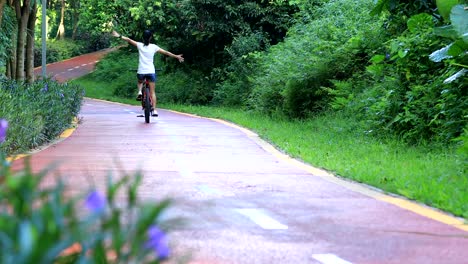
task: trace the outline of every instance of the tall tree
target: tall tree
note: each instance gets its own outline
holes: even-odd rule
[[[37,1],[35,1],[32,5],[31,11],[29,15],[28,26],[27,24],[27,28],[26,55],[26,59],[25,63],[26,71],[25,69],[26,76],[26,80],[31,84],[34,80],[34,53],[35,27],[37,16]]]
[[[16,17],[18,25],[17,37],[16,54],[17,54],[16,59],[16,68],[15,79],[20,80],[24,80],[25,76],[26,46],[26,38],[27,34],[28,22],[30,17],[31,9],[31,5],[36,1],[32,0],[15,0],[14,3],[16,13]]]
[[[3,10],[6,3],[6,0],[0,0],[0,27],[2,22],[3,16]]]
[[[65,39],[65,26],[64,22],[65,16],[65,8],[66,8],[65,4],[65,0],[61,0],[61,4],[60,21],[56,36],[57,41],[58,40],[62,40]]]

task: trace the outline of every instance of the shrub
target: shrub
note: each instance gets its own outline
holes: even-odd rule
[[[0,117],[10,120],[9,138],[0,147],[6,154],[11,154],[31,149],[57,137],[62,132],[69,127],[73,119],[78,113],[80,109],[84,91],[81,87],[74,85],[66,84],[60,84],[51,80],[43,80],[30,84],[18,83],[14,81],[5,79],[1,79],[0,99],[2,103],[0,107]]]
[[[323,87],[331,86],[333,80],[341,80],[349,78],[356,71],[365,67],[370,52],[381,44],[380,31],[380,19],[369,16],[372,0],[365,3],[361,1],[338,0],[323,3],[309,16],[315,19],[308,18],[305,23],[299,23],[290,29],[284,42],[271,47],[266,53],[257,53],[252,55],[258,62],[255,73],[250,76],[254,87],[249,103],[252,108],[269,112],[278,108],[291,116],[303,116],[315,111],[320,110],[327,100],[327,94],[322,91]],[[280,99],[278,101],[264,101],[272,98]],[[293,102],[298,102],[300,106],[295,106]],[[297,96],[301,98],[292,98]]]
[[[164,72],[160,73],[156,85],[156,90],[159,101],[170,103],[194,104],[197,105],[207,104],[212,101],[213,93],[212,88],[214,85],[211,81],[204,78],[200,72],[194,71],[185,72],[183,70],[179,70],[170,73]]]
[[[69,40],[48,40],[46,44],[47,48],[47,54],[46,59],[47,57],[47,63],[52,63],[60,61],[74,57],[85,53],[82,45],[76,42]],[[38,67],[42,65],[42,51],[41,42],[36,41],[34,49],[34,66]]]
[[[388,55],[377,55],[372,59],[373,63],[368,69],[375,81],[374,85],[363,93],[361,99],[366,110],[365,117],[372,124],[372,128],[377,131],[386,131],[400,136],[409,142],[424,140],[435,140],[447,142],[460,135],[467,122],[466,118],[468,106],[468,98],[466,92],[466,81],[461,78],[451,83],[443,83],[444,79],[454,73],[444,70],[443,63],[433,63],[428,56],[436,49],[444,44],[444,40],[437,38],[434,32],[434,25],[433,18],[427,14],[420,14],[408,19],[408,30],[402,35],[389,41],[386,46]]]
[[[268,42],[266,37],[260,32],[256,32],[249,35],[241,35],[235,38],[230,46],[225,48],[225,50],[230,56],[229,64],[224,69],[218,69],[220,82],[216,86],[216,88],[213,94],[213,104],[231,106],[239,105],[243,105],[246,103],[248,96],[251,92],[251,83],[248,78],[252,71],[253,58],[247,54],[255,51],[264,49]]]

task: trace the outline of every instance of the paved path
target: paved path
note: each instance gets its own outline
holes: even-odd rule
[[[254,134],[218,121],[162,110],[159,117],[148,124],[136,117],[139,107],[86,99],[80,114],[81,124],[70,137],[31,156],[35,171],[57,160],[61,161],[59,169],[77,191],[85,189],[91,178],[99,187],[104,185],[106,176],[110,170],[116,175],[123,169],[127,172],[142,171],[145,176],[139,193],[146,200],[157,200],[167,197],[175,198],[176,203],[168,215],[188,218],[188,224],[171,235],[171,240],[178,254],[192,253],[192,263],[322,263],[326,264],[365,263],[413,263],[468,264],[468,234],[455,218],[446,217],[446,222],[454,221],[451,226],[402,208],[404,203],[357,185],[328,176],[322,172],[291,160],[276,152]],[[444,217],[428,209],[428,216],[444,221]],[[14,167],[19,169],[21,162],[16,160]]]

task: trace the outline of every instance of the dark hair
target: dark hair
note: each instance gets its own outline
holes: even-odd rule
[[[143,37],[144,45],[147,46],[149,45],[151,39],[153,34],[152,33],[150,30],[145,30],[143,33]]]

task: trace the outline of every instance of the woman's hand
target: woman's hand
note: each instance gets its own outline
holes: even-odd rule
[[[115,37],[119,38],[122,36],[114,30],[113,30],[111,34]]]
[[[175,58],[179,60],[178,61],[181,63],[184,62],[184,59],[182,54],[178,54],[180,55],[176,55]]]

